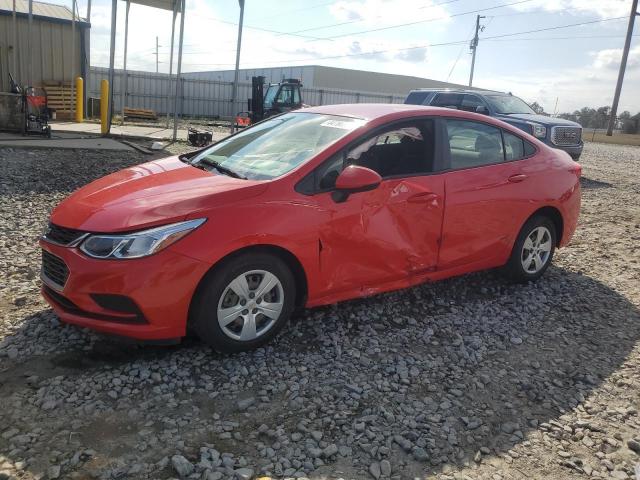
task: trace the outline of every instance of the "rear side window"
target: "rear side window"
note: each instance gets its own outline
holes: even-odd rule
[[[423,105],[428,96],[431,92],[418,91],[414,91],[409,93],[409,94],[405,100],[405,104],[419,105]]]
[[[505,160],[509,161],[522,159],[535,153],[535,148],[529,143],[525,141],[520,137],[507,132],[503,131],[504,144],[505,150]]]
[[[451,165],[451,169],[462,169],[504,162],[504,152],[501,129],[492,126],[476,122],[461,120],[446,120],[449,143]]]
[[[460,109],[464,111],[476,112],[478,106],[485,106],[481,99],[474,95],[464,95],[461,105]]]
[[[524,146],[525,156],[527,157],[532,155],[535,154],[536,150],[534,146],[528,142],[526,141],[524,141]]]
[[[448,93],[446,92],[437,94],[432,104],[434,106],[459,109],[460,104],[462,99],[462,95],[457,93]]]

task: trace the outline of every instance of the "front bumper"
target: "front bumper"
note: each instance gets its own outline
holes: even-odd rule
[[[101,260],[89,258],[76,249],[56,245],[40,240],[41,248],[62,260],[70,272],[63,286],[55,283],[43,273],[42,295],[63,322],[88,328],[105,333],[141,340],[158,340],[179,338],[185,336],[189,305],[199,282],[210,266],[199,261],[167,249],[149,257],[127,260]],[[113,308],[109,302],[99,301],[104,298],[128,299],[124,310],[116,304]]]
[[[582,141],[579,145],[571,146],[557,146],[552,143],[547,143],[550,147],[562,150],[566,152],[575,160],[579,158],[583,150],[584,145]]]

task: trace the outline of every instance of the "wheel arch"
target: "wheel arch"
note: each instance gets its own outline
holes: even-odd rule
[[[201,278],[192,296],[189,307],[188,324],[191,320],[193,307],[201,292],[206,279],[216,271],[222,268],[228,263],[241,256],[250,253],[260,253],[272,255],[279,258],[290,268],[296,283],[296,294],[295,305],[297,308],[305,306],[308,293],[308,282],[306,273],[302,264],[298,258],[290,251],[280,246],[269,244],[257,244],[240,248],[229,253],[213,264]]]
[[[560,210],[553,206],[546,206],[541,208],[540,208],[534,212],[527,218],[523,224],[523,226],[532,218],[536,216],[544,216],[548,218],[553,222],[556,229],[556,247],[559,247],[564,233],[564,220],[560,211]]]

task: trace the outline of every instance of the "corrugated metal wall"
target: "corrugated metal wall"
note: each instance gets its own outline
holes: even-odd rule
[[[239,112],[247,109],[247,100],[251,95],[251,83],[239,83],[237,100],[233,106],[231,102],[233,82],[182,78],[179,98],[182,103],[182,112],[185,116],[232,118]],[[171,88],[168,75],[148,72],[127,72],[127,107],[151,109],[160,114],[173,111],[173,93],[175,89],[174,79]],[[402,103],[405,96],[359,92],[333,89],[303,88],[303,99],[306,104],[315,105],[350,103]],[[102,79],[108,79],[108,68],[92,67],[88,84],[88,96],[98,98],[100,94],[100,83]],[[122,71],[116,69],[114,81],[114,108],[116,113],[121,111]],[[171,100],[166,99],[170,91]]]
[[[13,44],[12,16],[0,15],[0,91],[9,91],[9,72],[11,72],[15,80],[21,84],[30,83],[35,86],[39,86],[46,82],[52,81],[59,82],[71,82],[72,54],[72,29],[70,24],[33,19],[32,28],[31,50],[29,52],[28,19],[19,16],[16,20],[17,28],[17,49]],[[75,74],[79,75],[81,66],[80,37],[83,33],[81,29],[76,27]],[[33,69],[33,78],[29,79],[30,64]],[[13,68],[14,55],[18,67]]]

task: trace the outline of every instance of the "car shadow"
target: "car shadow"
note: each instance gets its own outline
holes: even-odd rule
[[[588,178],[583,175],[580,179],[580,184],[583,189],[592,189],[611,188],[613,185],[607,182],[596,180]]]
[[[263,422],[272,430],[281,425],[291,434],[302,419],[320,419],[325,441],[352,448],[354,458],[332,457],[325,466],[306,476],[313,478],[338,469],[353,477],[364,476],[370,462],[387,457],[403,477],[422,476],[469,465],[482,449],[484,457],[505,454],[524,441],[530,431],[546,427],[565,413],[588,403],[589,396],[624,363],[640,336],[640,310],[613,288],[587,275],[553,266],[537,284],[509,285],[493,272],[483,272],[334,306],[302,311],[273,343],[256,351],[232,356],[217,354],[198,341],[190,340],[178,346],[166,347],[130,345],[48,321],[38,337],[42,343],[60,339],[60,329],[71,329],[78,336],[77,347],[68,346],[62,351],[5,361],[0,376],[0,401],[29,387],[26,378],[37,373],[41,380],[63,376],[73,385],[74,378],[90,379],[107,371],[130,371],[131,367],[163,370],[168,365],[188,370],[181,374],[194,390],[186,394],[181,383],[168,387],[184,401],[191,399],[199,405],[189,422],[204,425],[222,402],[226,418],[237,422],[243,435],[252,435]],[[218,440],[214,434],[194,431],[183,436],[195,454],[202,443],[224,444],[226,451],[250,457],[255,451],[251,441]],[[141,401],[169,419],[182,413],[163,407],[162,396],[156,396],[158,383],[140,382],[134,403]],[[256,395],[261,391],[273,392],[273,398],[249,415],[234,408],[238,398]],[[25,319],[15,336],[26,335],[42,322],[42,312]],[[61,419],[76,412],[71,405],[61,405],[56,415]],[[217,396],[215,385],[227,384],[232,375],[235,387]],[[34,408],[28,411],[36,421],[50,414]],[[0,453],[8,456],[9,441],[0,437]],[[24,458],[18,448],[9,459],[14,462]],[[9,414],[0,412],[1,423],[11,425]],[[362,421],[365,430],[350,427]],[[122,422],[136,423],[123,414]],[[201,379],[206,374],[209,387]],[[392,448],[388,454],[381,446]],[[100,452],[100,445],[90,446]]]

